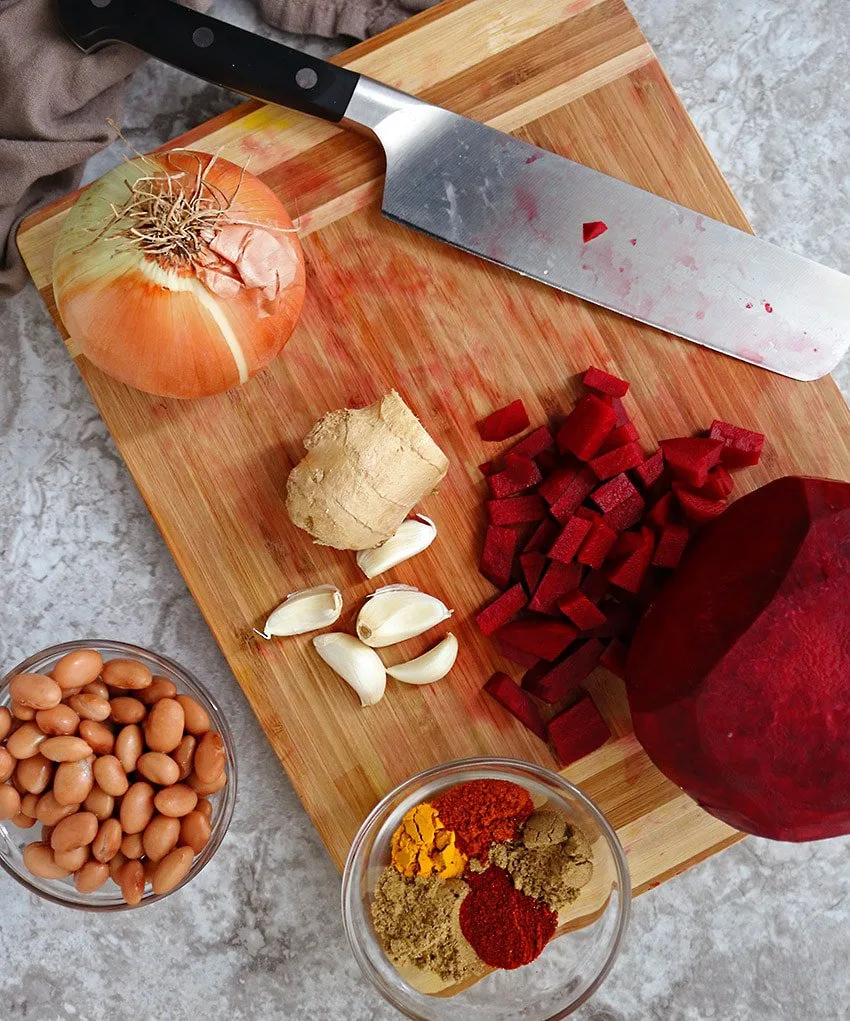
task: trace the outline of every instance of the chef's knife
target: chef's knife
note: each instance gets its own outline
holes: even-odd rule
[[[366,132],[381,144],[387,160],[382,210],[388,218],[539,281],[710,348],[802,381],[819,378],[834,368],[850,344],[850,277],[597,171],[357,74],[166,0],[57,0],[62,28],[86,53],[120,40],[188,72],[238,92]],[[585,243],[582,225],[601,222],[608,229]]]

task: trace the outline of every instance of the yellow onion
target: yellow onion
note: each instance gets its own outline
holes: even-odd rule
[[[84,192],[66,218],[54,254],[54,290],[57,306],[75,349],[109,375],[138,389],[165,396],[188,398],[218,393],[245,382],[281,351],[299,318],[305,291],[303,256],[291,219],[276,195],[258,178],[220,157],[188,150],[176,150],[126,161]]]

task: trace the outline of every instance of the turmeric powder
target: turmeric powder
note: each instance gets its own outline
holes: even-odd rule
[[[408,878],[437,876],[444,879],[456,878],[464,872],[468,859],[456,846],[455,833],[444,827],[436,810],[430,804],[422,803],[407,812],[392,839],[392,864],[400,874]]]

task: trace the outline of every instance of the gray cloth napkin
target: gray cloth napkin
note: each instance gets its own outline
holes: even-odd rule
[[[7,297],[23,287],[27,276],[13,237],[22,216],[78,186],[83,163],[115,138],[108,121],[120,123],[124,83],[144,59],[135,49],[116,44],[87,57],[65,39],[55,16],[53,0],[0,0],[0,298]],[[434,4],[437,0],[254,0],[266,22],[291,33],[366,38]],[[211,0],[182,0],[188,7],[207,8]]]

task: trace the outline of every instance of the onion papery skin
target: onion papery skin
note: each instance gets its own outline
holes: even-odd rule
[[[121,382],[152,394],[183,399],[211,395],[236,387],[264,368],[284,348],[300,315],[305,293],[304,258],[292,221],[277,196],[258,178],[223,158],[184,150],[133,159],[114,169],[83,193],[66,218],[54,252],[54,293],[58,309],[75,351],[85,355],[94,365]],[[152,162],[169,175],[181,174],[184,187],[193,190],[199,171],[225,197],[237,196],[222,220],[266,226],[283,247],[291,279],[271,301],[259,287],[243,287],[237,295],[223,298],[210,291],[187,261],[144,254],[122,234],[126,224],[114,223],[104,230],[112,215],[111,203],[120,208],[127,200],[133,183],[153,173]]]

